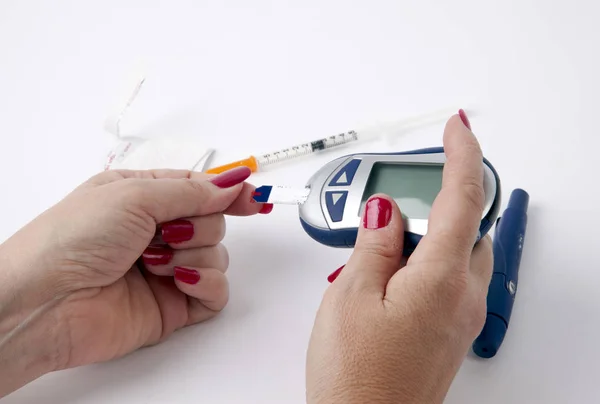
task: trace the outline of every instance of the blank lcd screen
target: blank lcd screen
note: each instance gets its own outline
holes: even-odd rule
[[[366,202],[373,194],[382,193],[387,195],[395,200],[404,216],[413,219],[427,219],[432,205],[441,188],[442,180],[443,164],[418,164],[396,163],[375,163],[370,173],[362,199],[360,212],[361,216]]]

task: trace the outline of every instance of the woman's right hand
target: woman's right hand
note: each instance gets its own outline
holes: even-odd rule
[[[225,217],[229,215],[244,216],[270,212],[272,205],[253,203],[251,197],[254,187],[244,182],[251,173],[248,168],[240,167],[216,176],[178,170],[106,171],[90,179],[57,204],[41,215],[0,246],[0,397],[48,372],[117,358],[139,348],[159,343],[181,328],[204,321],[218,314],[227,304],[229,293],[225,273],[229,264],[227,251],[221,242],[225,234]]]
[[[444,135],[444,143],[447,160],[444,168],[442,189],[435,201],[430,214],[428,232],[409,259],[405,260],[402,253],[404,228],[400,210],[393,200],[383,195],[374,196],[368,201],[355,249],[350,259],[326,293],[316,319],[308,353],[307,376],[308,403],[346,404],[359,403],[441,403],[470,346],[483,327],[486,314],[486,295],[491,276],[493,262],[490,238],[486,236],[475,246],[484,203],[482,153],[466,119],[462,122],[458,114],[448,121]]]

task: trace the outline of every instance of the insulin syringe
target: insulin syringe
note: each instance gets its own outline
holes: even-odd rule
[[[304,156],[310,155],[320,151],[330,149],[353,142],[363,142],[384,137],[392,137],[411,128],[417,127],[422,125],[431,124],[448,119],[450,115],[456,111],[456,109],[446,109],[440,111],[411,118],[389,124],[383,124],[358,130],[352,130],[327,137],[309,142],[300,144],[261,155],[251,156],[245,159],[209,169],[205,172],[212,174],[218,174],[233,168],[241,166],[245,166],[250,168],[253,173],[261,170],[267,166]]]

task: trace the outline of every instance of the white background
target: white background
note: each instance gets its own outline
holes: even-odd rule
[[[498,168],[506,195],[518,186],[531,193],[528,230],[520,275],[520,287],[509,332],[499,354],[490,361],[467,357],[447,398],[447,403],[536,403],[597,402],[600,398],[597,365],[600,358],[600,259],[598,255],[598,165],[600,97],[599,29],[600,7],[596,1],[495,0],[347,1],[128,1],[2,0],[0,4],[0,218],[1,241],[101,168],[113,139],[102,131],[103,120],[135,65],[145,65],[147,82],[124,127],[130,135],[195,135],[217,149],[216,164],[369,124],[452,106],[473,109],[472,124],[487,157]],[[271,215],[229,220],[226,242],[231,254],[231,302],[219,318],[178,333],[160,346],[138,352],[118,361],[48,375],[5,399],[5,403],[199,403],[304,403],[304,358],[313,320],[330,272],[345,262],[350,252],[320,246],[303,232],[294,207],[277,206]],[[313,171],[342,152],[337,151],[252,177],[251,182],[302,185]],[[442,124],[403,134],[392,147],[382,143],[342,151],[396,151],[441,144]]]

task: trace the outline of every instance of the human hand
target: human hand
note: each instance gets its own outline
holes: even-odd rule
[[[0,387],[0,397],[47,372],[117,358],[138,348],[158,343],[177,329],[211,318],[224,308],[228,299],[228,284],[224,273],[228,266],[228,254],[221,241],[225,233],[224,215],[248,215],[271,212],[272,205],[253,203],[251,197],[254,187],[244,182],[250,174],[250,169],[241,167],[216,176],[172,170],[142,171],[107,171],[84,183],[59,203],[37,218],[0,246]]]
[[[447,159],[443,174],[443,184],[430,213],[428,231],[407,261],[402,254],[404,227],[399,207],[388,196],[376,195],[368,200],[355,248],[348,262],[326,292],[315,322],[307,358],[307,395],[309,403],[441,403],[446,396],[448,389],[473,341],[482,329],[486,315],[486,296],[493,266],[491,242],[487,236],[475,245],[484,204],[483,177],[483,157],[478,143],[471,131],[457,115],[447,122],[444,134],[444,146]]]

